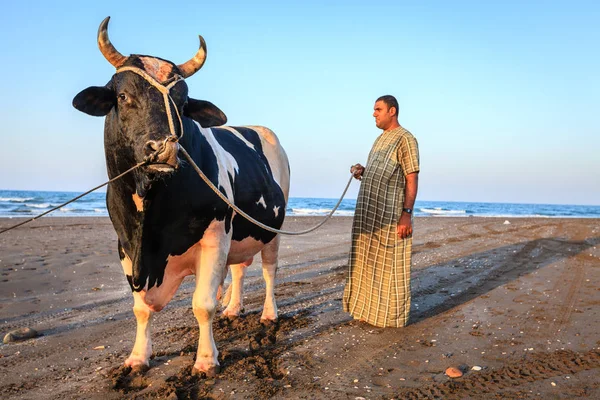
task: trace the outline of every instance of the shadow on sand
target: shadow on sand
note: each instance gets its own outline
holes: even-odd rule
[[[600,236],[580,241],[571,241],[558,238],[544,238],[509,245],[478,253],[475,253],[446,262],[430,266],[413,272],[413,276],[411,280],[412,294],[410,325],[441,313],[465,303],[494,289],[560,260],[574,257],[586,250],[600,243]]]

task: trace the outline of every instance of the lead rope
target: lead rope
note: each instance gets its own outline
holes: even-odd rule
[[[250,216],[235,205],[220,191],[215,186],[204,174],[180,143],[175,131],[175,127],[169,103],[172,102],[180,125],[181,136],[183,136],[183,122],[175,104],[170,95],[170,89],[177,83],[185,78],[178,75],[175,77],[174,81],[165,86],[160,83],[144,71],[135,67],[122,67],[117,70],[116,73],[128,71],[135,73],[143,78],[163,94],[163,98],[165,102],[165,110],[167,114],[171,135],[164,140],[160,148],[139,163],[124,172],[104,183],[66,202],[32,218],[0,231],[0,235],[4,233],[42,217],[75,201],[100,188],[118,179],[132,171],[152,161],[164,148],[167,142],[177,142],[179,149],[201,178],[213,191],[216,195],[220,198],[230,207],[250,222],[272,233],[288,235],[301,235],[314,231],[320,227],[331,218],[341,203],[352,181],[352,175],[350,178],[340,198],[335,206],[327,216],[318,224],[306,230],[295,232],[281,230],[273,228],[258,221]]]
[[[149,162],[148,158],[145,161],[139,163],[133,167],[115,177],[104,183],[68,201],[45,212],[27,220],[0,231],[0,235],[1,234],[33,221],[46,215],[71,203],[106,185],[118,179],[132,171],[137,168]]]
[[[280,230],[270,227],[256,220],[247,214],[238,207],[229,201],[225,195],[215,187],[213,183],[209,180],[196,164],[184,148],[179,143],[180,150],[201,178],[225,203],[239,214],[252,223],[268,231],[279,234],[290,235],[302,235],[313,231],[317,229],[330,219],[339,206],[343,199],[352,181],[352,175],[350,178],[340,198],[335,206],[323,221],[311,228],[301,231],[295,232]]]

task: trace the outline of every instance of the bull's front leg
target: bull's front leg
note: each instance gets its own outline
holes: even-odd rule
[[[134,370],[138,370],[143,371],[149,368],[149,362],[152,352],[151,329],[151,321],[153,313],[144,301],[141,293],[133,291],[134,303],[133,311],[136,318],[137,326],[135,343],[132,352],[125,362],[125,365],[130,367]]]
[[[228,240],[212,240],[205,234],[201,251],[200,260],[196,267],[196,285],[192,301],[193,311],[199,325],[199,340],[196,359],[193,370],[193,374],[205,374],[209,377],[215,376],[219,371],[218,352],[214,341],[212,325],[217,306],[217,293],[222,280],[230,244]]]
[[[149,368],[149,360],[152,353],[151,330],[151,321],[153,312],[144,301],[143,294],[139,292],[133,292],[134,302],[133,310],[137,323],[135,344],[130,355],[125,361],[125,365],[136,369],[143,370]],[[130,258],[124,252],[119,241],[118,248],[121,260],[123,270],[126,276],[132,277],[132,263]]]

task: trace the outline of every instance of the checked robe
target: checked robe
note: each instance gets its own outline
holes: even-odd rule
[[[382,133],[376,140],[370,152],[362,179],[356,206],[352,230],[352,243],[348,266],[348,272],[343,299],[343,309],[355,318],[379,327],[404,327],[408,322],[411,298],[410,291],[410,280],[412,237],[401,239],[396,232],[404,201],[405,175],[419,171],[419,157],[417,141],[411,133],[401,126]]]

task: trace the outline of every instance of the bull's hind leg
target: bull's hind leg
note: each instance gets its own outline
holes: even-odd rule
[[[266,293],[261,322],[270,321],[276,321],[278,317],[278,313],[274,291],[277,267],[278,267],[278,255],[280,240],[280,235],[277,235],[272,241],[265,246],[261,252],[262,260],[263,277],[266,285]]]
[[[223,304],[227,308],[223,311],[223,315],[230,317],[238,317],[242,311],[243,307],[243,291],[244,279],[246,271],[246,268],[252,264],[253,258],[251,258],[243,263],[230,265],[232,277],[232,281],[228,288],[223,300]]]

